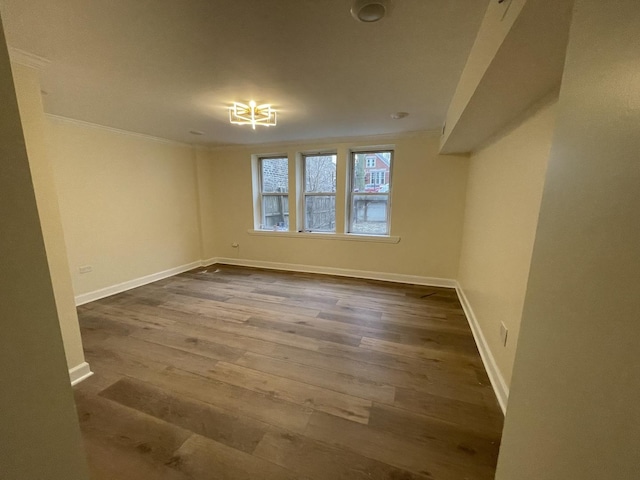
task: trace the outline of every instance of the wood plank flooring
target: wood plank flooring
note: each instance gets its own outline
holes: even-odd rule
[[[493,480],[503,419],[454,290],[335,277],[219,266],[198,269],[79,307],[79,315],[86,356],[95,375],[74,388],[77,408],[93,479],[312,480]]]

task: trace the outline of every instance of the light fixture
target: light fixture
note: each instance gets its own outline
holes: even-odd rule
[[[277,120],[276,115],[276,111],[272,109],[270,104],[256,105],[255,101],[251,100],[248,105],[241,103],[235,101],[229,109],[229,119],[232,124],[243,125],[252,125],[252,128],[255,130],[256,125],[265,126],[275,126]]]
[[[388,13],[390,6],[389,0],[354,0],[350,11],[353,18],[361,22],[367,23],[371,23],[379,21]]]

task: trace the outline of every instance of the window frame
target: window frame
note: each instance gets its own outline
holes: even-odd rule
[[[382,149],[352,150],[349,153],[347,184],[346,213],[345,217],[346,221],[345,230],[346,234],[357,235],[376,236],[387,237],[391,237],[391,195],[393,186],[392,182],[395,152],[394,148],[380,148]],[[354,175],[356,155],[378,154],[381,153],[390,153],[390,163],[388,175],[388,182],[389,188],[387,192],[380,193],[378,192],[354,192]],[[354,195],[378,197],[383,196],[387,196],[387,204],[385,220],[386,228],[386,233],[365,233],[353,231],[354,210],[353,205],[354,199]],[[367,160],[365,157],[365,170]]]
[[[258,177],[258,192],[260,229],[258,230],[268,231],[289,231],[291,226],[290,217],[290,211],[291,207],[290,203],[289,180],[289,159],[287,155],[266,155],[257,157]],[[263,160],[286,160],[287,164],[287,192],[264,192],[263,189],[264,184],[263,171]],[[266,226],[266,220],[264,208],[264,197],[287,197],[288,211],[286,215],[287,218],[286,225],[283,230],[276,228]],[[285,216],[285,212],[283,212],[283,217]]]
[[[320,152],[318,153],[304,153],[300,154],[301,162],[302,186],[301,184],[301,231],[307,233],[318,233],[335,234],[337,231],[337,207],[338,209],[336,193],[337,189],[338,163],[337,152]],[[306,159],[310,157],[324,157],[326,156],[331,156],[335,157],[336,163],[335,161],[336,169],[334,179],[334,192],[307,192],[306,187],[306,178],[307,168]],[[320,196],[322,197],[333,196],[335,208],[333,224],[334,226],[333,230],[312,230],[307,228],[307,208],[306,210],[307,198],[310,196]]]

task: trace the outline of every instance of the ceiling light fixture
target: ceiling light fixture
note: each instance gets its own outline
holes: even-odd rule
[[[251,100],[248,105],[241,103],[235,101],[229,109],[229,119],[232,124],[243,125],[252,125],[252,127],[255,131],[256,125],[263,126],[275,126],[277,122],[277,118],[276,111],[272,109],[270,104],[256,105],[255,101]]]
[[[410,115],[409,114],[408,112],[397,112],[390,115],[392,119],[397,120],[405,118]]]
[[[354,0],[350,11],[353,18],[361,22],[367,23],[371,23],[379,21],[388,13],[390,0]]]

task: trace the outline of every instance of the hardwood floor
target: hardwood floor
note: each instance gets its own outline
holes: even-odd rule
[[[362,280],[223,266],[195,270],[79,307],[79,315],[86,357],[96,375],[75,387],[76,403],[93,479],[207,479],[419,480],[481,480],[494,478],[503,418],[454,290]]]

